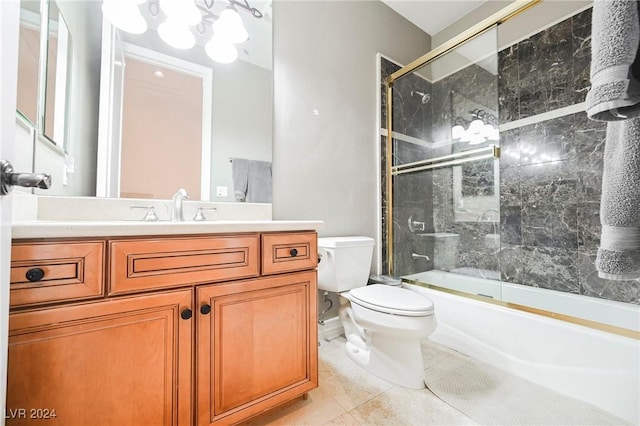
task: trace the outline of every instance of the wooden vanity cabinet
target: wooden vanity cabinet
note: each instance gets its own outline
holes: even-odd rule
[[[317,233],[310,231],[195,237],[164,237],[91,240],[89,247],[100,248],[101,258],[84,256],[84,241],[14,242],[14,246],[41,247],[35,251],[15,250],[12,254],[12,285],[19,287],[21,305],[13,305],[9,320],[9,356],[6,424],[115,425],[187,425],[235,424],[302,395],[317,386],[317,272]],[[98,275],[98,285],[82,299],[75,289],[70,300],[62,300],[49,289],[47,298],[31,296],[19,277],[35,265],[61,264],[54,260],[28,257],[44,251],[72,258],[85,271],[74,276],[64,269],[62,278],[78,288],[78,278]],[[94,264],[100,268],[97,274],[86,267]],[[47,286],[55,285],[55,274],[47,272],[52,281]],[[41,306],[43,299],[55,304]]]
[[[192,309],[193,289],[187,289],[112,300],[14,313],[10,314],[9,329],[7,410],[6,425],[189,425],[191,420],[192,343],[193,321],[180,316]]]
[[[219,285],[198,286],[196,297],[199,313],[196,328],[196,385],[197,393],[196,412],[198,425],[221,424],[233,424],[301,395],[317,386],[316,272],[312,271]]]

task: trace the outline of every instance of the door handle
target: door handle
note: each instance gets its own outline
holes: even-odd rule
[[[49,189],[51,186],[51,176],[48,174],[26,173],[15,173],[12,164],[6,160],[0,160],[0,195],[6,195],[11,192],[13,186],[32,187],[43,189]]]

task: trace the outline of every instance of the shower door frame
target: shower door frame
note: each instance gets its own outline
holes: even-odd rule
[[[387,132],[385,148],[386,162],[386,195],[386,204],[385,221],[386,225],[387,273],[393,275],[394,270],[393,257],[393,167],[393,86],[395,81],[408,74],[442,57],[468,41],[484,33],[542,2],[544,0],[518,0],[504,8],[434,49],[389,75],[385,81],[386,103],[386,126]]]

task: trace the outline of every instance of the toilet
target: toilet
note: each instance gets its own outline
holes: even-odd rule
[[[437,326],[433,302],[425,296],[401,287],[399,280],[388,279],[389,284],[375,284],[367,285],[373,251],[374,239],[367,237],[356,236],[352,237],[318,238],[318,247],[321,261],[318,265],[318,287],[322,290],[339,293],[341,297],[339,316],[345,331],[346,343],[345,348],[347,356],[371,373],[390,382],[404,387],[416,389],[424,388],[424,368],[420,342],[431,334]]]

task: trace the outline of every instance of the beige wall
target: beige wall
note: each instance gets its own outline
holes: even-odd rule
[[[192,200],[200,200],[201,151],[202,147],[202,79],[163,68],[164,77],[160,78],[152,74],[160,68],[130,58],[126,58],[122,134],[121,183],[121,197],[140,198],[170,199],[178,188],[185,188]]]
[[[273,160],[274,167],[273,219],[317,219],[325,221],[327,227],[319,232],[321,236],[362,235],[375,237],[379,229],[379,166],[377,117],[379,113],[376,98],[380,87],[376,75],[376,53],[381,53],[397,61],[407,63],[430,50],[430,37],[379,1],[275,1],[274,6],[274,96],[275,108]]]

